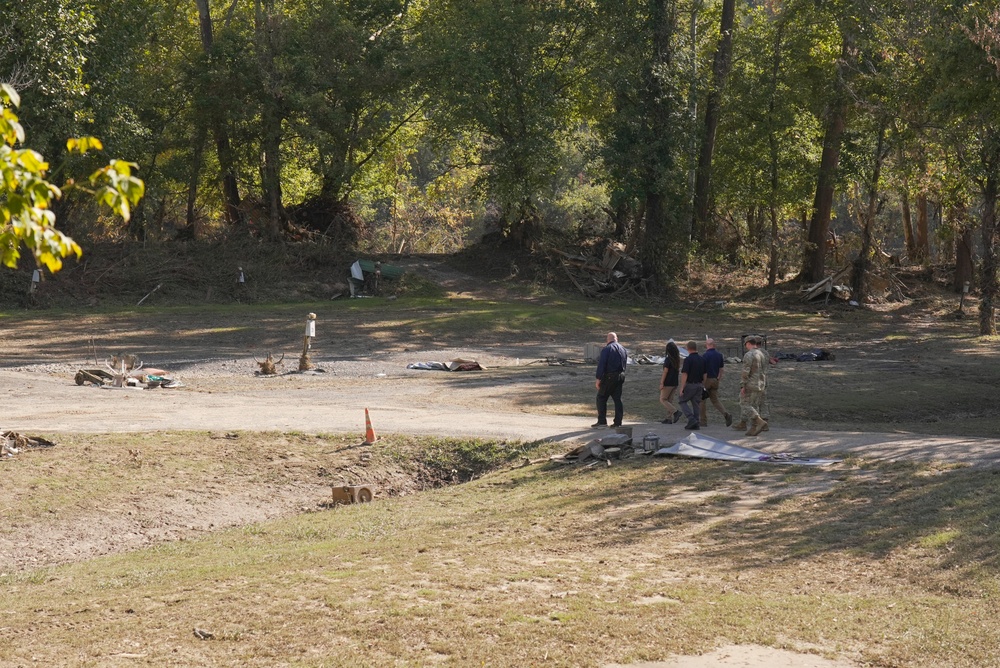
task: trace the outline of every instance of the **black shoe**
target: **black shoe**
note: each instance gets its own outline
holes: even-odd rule
[[[689,422],[685,425],[684,429],[689,430],[699,430],[699,423],[697,422]]]
[[[602,423],[598,422],[591,425],[591,428],[606,428],[608,427],[607,423]]]
[[[663,424],[672,424],[677,421],[671,416],[661,420],[662,425]]]
[[[622,427],[622,424],[620,423],[613,423],[612,426],[614,428],[618,428]]]
[[[677,410],[673,415],[672,419],[672,423],[676,423],[680,420],[683,415],[682,411]]]
[[[728,413],[726,413],[724,417],[725,417],[725,423],[728,428],[732,425],[733,419],[732,415]]]

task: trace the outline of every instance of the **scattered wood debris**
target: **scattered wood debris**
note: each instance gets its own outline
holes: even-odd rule
[[[552,249],[552,253],[558,260],[573,284],[584,295],[593,298],[631,293],[636,296],[648,296],[648,279],[643,277],[639,260],[627,253],[624,244],[615,242],[608,245],[601,258],[590,255],[571,254],[558,249]]]
[[[833,298],[843,301],[852,300],[851,284],[855,267],[849,263],[834,273],[815,283],[802,289],[803,295],[801,300],[807,302],[822,298],[827,303]],[[905,292],[905,286],[901,280],[894,275],[893,271],[888,268],[873,267],[867,274],[870,298],[881,301],[902,301],[906,299]]]
[[[55,443],[43,438],[34,436],[28,436],[12,431],[0,431],[0,459],[13,457],[26,448],[34,448],[55,447]]]
[[[74,381],[78,386],[88,383],[101,387],[132,387],[140,389],[151,389],[159,387],[169,388],[182,387],[181,383],[172,378],[166,370],[146,367],[137,355],[129,354],[118,354],[105,361],[105,369],[81,369],[77,371]]]

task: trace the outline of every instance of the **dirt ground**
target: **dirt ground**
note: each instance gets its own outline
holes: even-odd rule
[[[320,315],[311,361],[321,370],[310,374],[287,373],[271,378],[255,377],[254,355],[285,351],[285,370],[296,368],[296,347],[302,314],[290,309],[256,310],[250,323],[246,312],[207,315],[168,312],[151,319],[125,315],[82,317],[30,317],[11,325],[0,320],[2,429],[72,441],[72,435],[207,431],[225,445],[231,432],[272,432],[278,434],[356,434],[359,443],[365,431],[365,408],[369,409],[376,432],[398,434],[576,442],[593,439],[593,366],[581,361],[584,343],[598,341],[602,330],[564,338],[542,332],[532,336],[497,335],[489,341],[471,342],[412,333],[414,329],[379,329],[364,321],[339,317],[334,306]],[[261,443],[261,452],[246,456],[245,468],[217,473],[209,486],[179,483],[171,494],[122,496],[102,507],[74,516],[27,521],[0,534],[1,570],[23,570],[64,563],[320,508],[336,482],[351,483],[359,452],[343,444],[324,456],[280,438]],[[940,459],[978,464],[997,462],[1000,439],[977,436],[922,435],[918,429],[882,432],[821,430],[777,422],[764,439],[749,439],[724,427],[717,415],[703,433],[769,451],[817,456],[834,454],[883,459]],[[140,354],[149,365],[164,368],[184,384],[176,389],[103,389],[72,382],[76,369],[95,368],[94,351],[102,358],[108,347]],[[765,648],[725,647],[709,656],[680,658],[656,666],[847,666]],[[481,288],[474,280],[439,264],[415,260],[407,269],[422,273],[458,298],[492,298],[504,292],[502,287]],[[630,409],[625,419],[637,435],[654,432],[666,445],[684,437],[679,425],[660,425],[655,409],[638,415]],[[407,370],[407,363],[456,359],[476,359],[486,371],[458,373]],[[652,365],[632,370],[625,396],[656,385],[660,369]],[[661,331],[634,332],[630,345],[653,353],[662,345]],[[0,473],[25,461],[53,455],[30,451],[0,463]],[[382,472],[399,493],[420,487],[394,472]],[[110,466],[130,464],[129,453],[120,449],[104,454]],[[82,445],[67,445],[65,452],[87,457]],[[685,335],[694,338],[703,323],[695,320]],[[262,466],[272,472],[268,477],[248,474]],[[318,468],[339,473],[333,477],[315,475]]]

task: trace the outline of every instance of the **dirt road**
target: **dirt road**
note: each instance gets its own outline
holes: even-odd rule
[[[364,408],[369,409],[377,432],[526,440],[585,441],[601,433],[588,427],[592,420],[590,367],[490,366],[514,361],[482,350],[446,351],[454,356],[476,357],[489,367],[483,372],[407,371],[404,359],[422,359],[420,353],[390,356],[378,362],[329,362],[326,373],[258,378],[252,377],[253,359],[208,362],[191,366],[180,377],[186,386],[174,390],[101,389],[88,385],[74,385],[70,364],[58,372],[51,364],[39,371],[0,371],[0,392],[4,398],[3,428],[29,433],[197,430],[295,431],[309,433],[364,433]],[[792,452],[812,456],[839,454],[884,459],[938,459],[969,462],[995,462],[1000,452],[1000,439],[929,436],[912,433],[877,433],[814,431],[775,426],[762,437],[748,438],[716,422],[702,431],[709,435],[772,452]],[[685,435],[680,425],[625,420],[637,435],[654,431],[663,443],[673,443]],[[653,382],[654,368],[634,370],[635,383]]]

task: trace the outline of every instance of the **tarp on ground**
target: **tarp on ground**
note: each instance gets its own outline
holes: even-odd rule
[[[697,433],[692,432],[684,439],[671,446],[662,448],[655,452],[656,455],[674,455],[730,461],[818,466],[837,463],[842,460],[801,457],[790,453],[768,453],[744,447]]]
[[[407,365],[406,369],[429,370],[462,371],[484,370],[484,368],[475,360],[457,358],[448,363],[438,362],[435,361],[411,363]]]

